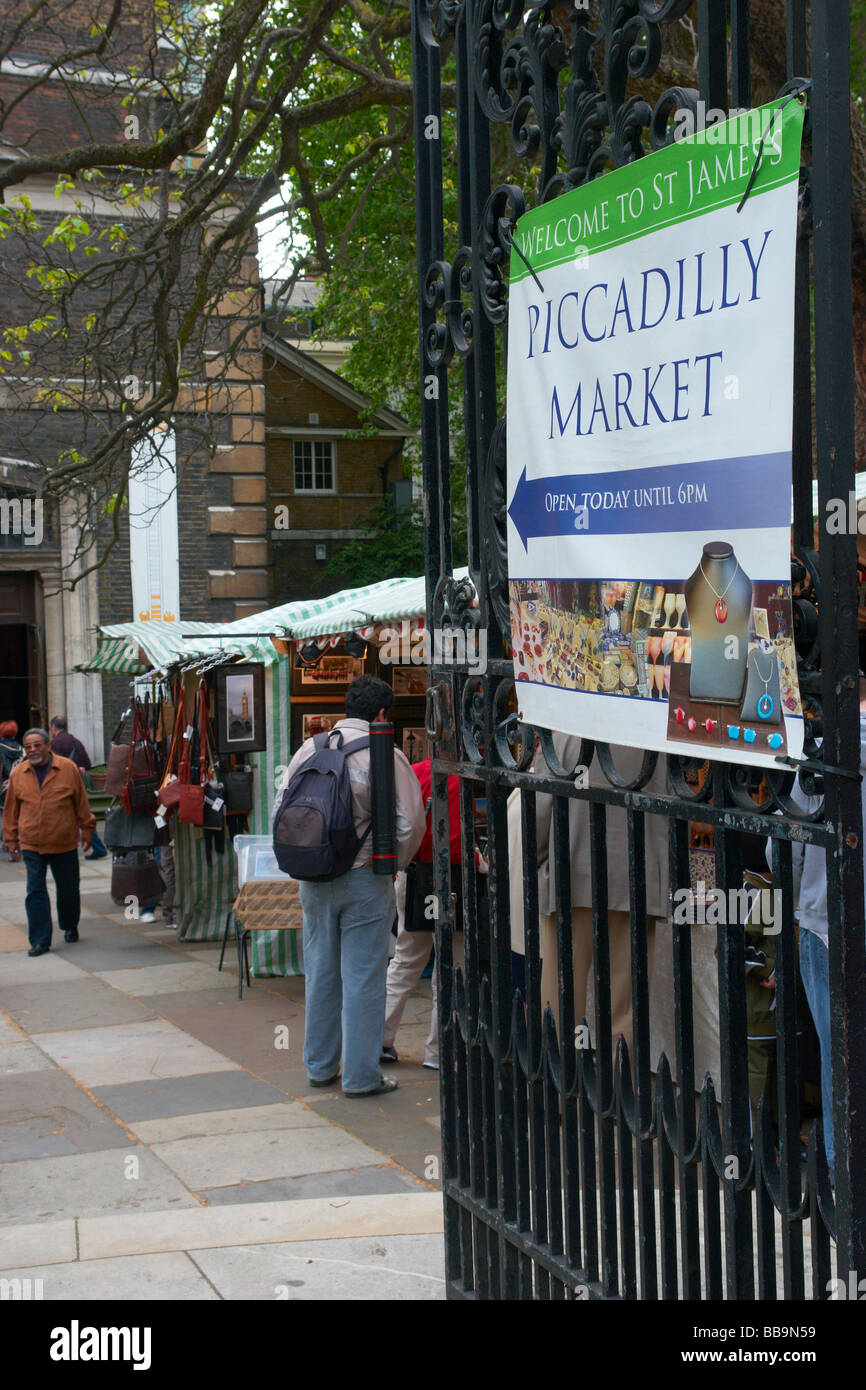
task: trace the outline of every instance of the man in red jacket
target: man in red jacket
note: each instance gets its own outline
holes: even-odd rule
[[[404,927],[406,892],[406,874],[399,873],[395,883],[398,915],[398,932],[396,952],[390,963],[387,980],[386,1020],[381,1060],[384,1064],[398,1061],[394,1043],[409,994],[417,986],[429,958],[433,941],[432,931],[407,932]],[[462,853],[459,782],[458,776],[448,775],[450,854],[452,869],[452,891],[460,894]],[[437,982],[433,975],[433,1005],[430,1030],[425,1047],[424,1066],[430,1069],[439,1069]],[[431,765],[429,759],[412,765],[420,786],[426,807],[431,795]],[[427,830],[414,858],[428,864],[433,858],[432,826],[428,810]],[[453,936],[453,961],[455,968],[464,964],[463,932]]]

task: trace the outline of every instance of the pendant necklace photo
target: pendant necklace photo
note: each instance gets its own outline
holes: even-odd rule
[[[739,563],[737,562],[735,570],[724,590],[720,593],[708,578],[703,569],[702,558],[699,562],[700,572],[706,583],[717,599],[714,612],[716,620],[721,624],[727,620],[728,608],[724,598],[729,590],[739,570]]]
[[[758,717],[765,720],[772,717],[774,710],[774,701],[769,692],[769,687],[773,672],[772,667],[773,658],[771,656],[771,670],[769,676],[765,679],[760,669],[756,650],[754,664],[756,673],[765,687],[764,692],[757,700],[757,709]]]

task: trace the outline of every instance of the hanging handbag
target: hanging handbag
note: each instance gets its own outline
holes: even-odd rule
[[[203,716],[206,732],[206,763],[210,776],[204,791],[204,829],[213,832],[223,832],[225,828],[226,809],[226,797],[224,780],[218,779],[218,761],[212,724],[204,707]]]
[[[197,699],[199,710],[199,781],[194,783],[179,777],[181,783],[178,807],[178,817],[181,822],[200,826],[204,825],[204,798],[207,773],[206,718],[204,685],[201,685]],[[183,755],[182,768],[185,764],[188,780],[191,760],[190,737]]]
[[[160,780],[148,734],[146,706],[143,712],[140,702],[136,701],[133,717],[124,783],[120,796],[122,804],[128,813],[138,810],[154,811],[157,804],[157,793]]]
[[[159,803],[168,810],[179,805],[181,780],[180,775],[184,759],[188,754],[188,746],[191,739],[183,739],[187,726],[187,712],[184,692],[181,686],[174,708],[175,713],[170,746],[158,795]],[[175,775],[174,769],[181,743],[183,743],[183,752],[180,756],[180,765]]]
[[[106,767],[106,774],[104,786],[105,792],[113,797],[121,794],[126,777],[127,765],[129,754],[129,749],[127,745],[119,742],[130,710],[126,710],[122,716],[112,736]]]
[[[113,861],[110,890],[112,899],[117,905],[124,905],[130,897],[136,898],[139,903],[151,904],[162,900],[165,892],[165,884],[158,866],[151,852],[147,850],[133,850],[123,854],[116,855]]]
[[[107,848],[113,850],[121,850],[153,847],[156,830],[153,816],[148,812],[136,811],[129,815],[120,805],[109,809],[106,815],[103,839]]]
[[[248,814],[252,809],[252,769],[248,766],[227,770],[223,775],[227,813],[231,815],[240,814]]]

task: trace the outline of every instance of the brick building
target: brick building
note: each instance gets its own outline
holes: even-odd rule
[[[311,354],[279,338],[267,335],[263,339],[267,473],[267,510],[272,558],[270,594],[271,604],[321,597],[353,583],[353,575],[325,575],[326,566],[340,543],[369,535],[364,518],[388,497],[399,497],[403,487],[411,498],[411,483],[403,481],[402,447],[411,429],[404,417],[384,408],[361,421],[369,402]]]

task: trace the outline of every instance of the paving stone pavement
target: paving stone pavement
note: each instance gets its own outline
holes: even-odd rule
[[[107,892],[111,860],[81,864],[83,913],[78,944],[66,944],[56,931],[50,955],[27,957],[24,869],[0,863],[0,1277],[40,1279],[44,1300],[317,1300],[440,1299],[444,1293],[441,1197],[431,1176],[439,1174],[438,1077],[421,1066],[430,1010],[430,982],[423,981],[409,1002],[398,1040],[401,1062],[387,1070],[401,1086],[389,1096],[354,1102],[333,1090],[311,1092],[303,1066],[304,982],[298,978],[257,980],[239,1002],[233,952],[218,972],[218,942],[179,942],[172,928],[126,920]]]

